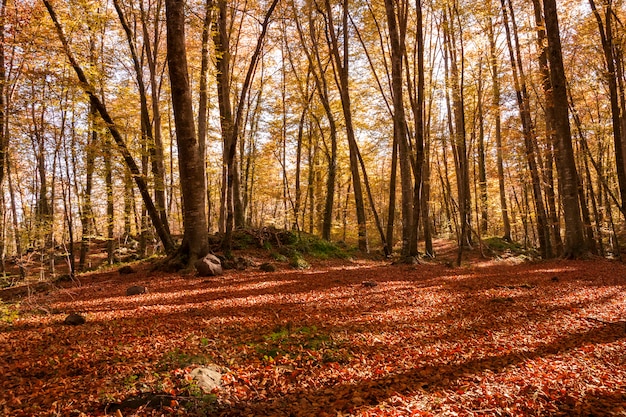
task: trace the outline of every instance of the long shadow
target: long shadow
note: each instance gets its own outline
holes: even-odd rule
[[[441,358],[425,358],[429,360],[434,360],[434,364],[415,368],[378,378],[352,383],[339,383],[334,385],[331,391],[327,388],[310,390],[300,389],[278,398],[266,401],[258,400],[243,402],[221,410],[220,415],[227,416],[260,415],[276,410],[284,410],[291,415],[309,414],[311,409],[302,409],[301,398],[306,398],[313,408],[338,413],[349,413],[363,406],[375,406],[397,394],[411,395],[421,392],[433,392],[456,387],[456,381],[469,375],[477,375],[486,371],[497,373],[508,367],[536,358],[566,353],[585,344],[598,344],[611,343],[626,337],[624,331],[613,326],[605,326],[586,331],[567,335],[552,342],[538,346],[534,351],[520,353],[515,352],[456,363],[442,363]],[[586,406],[593,407],[597,414],[584,415],[609,415],[611,407],[620,408],[606,400],[611,399],[626,399],[626,394],[618,392],[605,395],[605,399],[588,396]],[[575,411],[577,406],[582,412],[584,404],[573,407],[566,405],[561,406],[567,411]]]
[[[198,291],[195,295],[177,294],[181,286],[169,290],[164,284],[152,294],[156,300],[132,299],[106,300],[106,304],[136,303],[123,306],[131,316],[112,320],[90,320],[87,325],[74,328],[57,325],[16,325],[12,331],[42,331],[38,337],[12,344],[17,350],[3,354],[3,363],[15,370],[9,388],[41,381],[68,377],[87,382],[96,368],[100,376],[115,369],[118,360],[125,360],[125,348],[150,345],[155,340],[181,339],[181,335],[214,335],[216,352],[233,341],[257,341],[278,325],[315,326],[329,334],[349,334],[357,329],[364,333],[380,334],[385,331],[391,332],[399,326],[428,327],[430,333],[420,342],[422,346],[443,341],[464,342],[456,321],[468,317],[475,320],[476,331],[519,329],[531,322],[550,320],[553,313],[568,310],[572,305],[532,305],[533,289],[507,290],[496,286],[520,279],[535,284],[543,295],[563,295],[559,285],[568,278],[564,272],[561,281],[554,283],[548,280],[554,272],[536,271],[517,278],[503,275],[502,268],[488,269],[486,282],[485,271],[453,271],[436,266],[422,269],[398,268],[381,276],[376,287],[369,289],[361,286],[361,282],[369,277],[360,270],[331,271],[306,275],[296,272],[279,277],[269,274],[234,279],[233,284],[255,286],[272,279],[277,285],[235,290],[228,281],[213,282],[191,281],[184,289]],[[365,404],[376,405],[397,392],[431,391],[452,386],[461,376],[490,370],[496,372],[531,358],[566,352],[586,343],[608,343],[625,337],[610,325],[564,336],[524,354],[510,353],[460,362],[446,363],[438,356],[422,356],[418,362],[428,364],[377,378],[358,381],[354,384],[338,383],[318,389],[299,389],[274,399],[239,403],[221,412],[226,415],[263,415],[263,409],[283,409],[305,397],[319,404],[318,409],[334,407],[333,398],[339,396],[343,399],[337,411],[348,411]],[[385,321],[364,321],[360,308],[366,308],[369,315],[378,316],[406,307],[419,310],[419,306],[402,299],[384,303],[390,287],[397,291],[421,290],[451,294],[451,299],[460,300],[463,305],[447,305],[439,301],[440,310],[434,315],[385,318]],[[222,307],[212,304],[226,299],[269,296],[252,306]],[[329,291],[333,297],[332,305],[322,311],[317,303],[305,300],[312,292],[320,295]],[[493,295],[484,291],[496,289],[511,293],[512,303],[492,304]],[[378,347],[362,345],[352,353],[366,356],[380,354]],[[155,361],[165,352],[158,350],[147,356],[134,359],[141,363]],[[72,356],[91,346],[100,355]],[[389,352],[406,349],[402,343],[388,343]],[[608,302],[612,296],[590,300],[586,303]],[[499,313],[507,313],[511,318],[507,321],[498,321]],[[94,305],[87,313],[108,310]],[[39,366],[47,360],[60,361],[48,366]],[[218,286],[203,293],[205,284]],[[32,356],[41,358],[35,363],[28,363]],[[487,317],[481,322],[477,317],[479,313]],[[378,274],[378,268],[370,268],[372,274]],[[335,295],[337,291],[349,291],[344,295]],[[165,307],[159,311],[147,307]],[[363,399],[361,392],[369,392]],[[533,306],[529,316],[529,303]],[[291,411],[298,415],[297,407]],[[236,331],[237,339],[230,333]],[[11,337],[8,331],[3,337]],[[442,327],[434,331],[435,325]]]

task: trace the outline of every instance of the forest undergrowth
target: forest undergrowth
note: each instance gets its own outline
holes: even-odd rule
[[[313,260],[309,269],[295,269],[279,261],[275,272],[263,272],[256,268],[227,270],[223,276],[207,278],[152,270],[149,263],[134,263],[132,273],[122,274],[116,269],[83,274],[76,283],[0,303],[0,415],[15,416],[324,416],[592,416],[626,415],[626,264],[607,260],[515,262],[509,259],[483,259],[477,256],[454,269],[437,260],[412,266],[372,260]],[[205,393],[188,377],[191,368],[210,365],[221,371],[221,386]],[[80,313],[87,321],[75,327],[63,323],[69,313]],[[126,296],[128,286],[146,286],[148,293]],[[258,250],[246,256],[262,256]]]

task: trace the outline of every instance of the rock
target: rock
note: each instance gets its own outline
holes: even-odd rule
[[[131,296],[135,295],[144,294],[148,292],[147,288],[143,286],[132,286],[127,288],[126,293],[127,296]]]
[[[201,367],[193,369],[189,374],[193,379],[196,383],[204,392],[209,393],[221,387],[221,373],[219,368],[215,365],[211,365],[208,367]]]
[[[368,288],[374,287],[378,285],[378,283],[373,281],[363,281],[362,284],[365,287],[370,287]]]
[[[557,276],[553,276],[551,279],[552,282],[557,282],[559,281],[559,277]]]
[[[222,266],[220,260],[216,256],[208,253],[205,257],[195,262],[194,266],[200,276],[214,276],[223,274]]]
[[[135,273],[135,271],[131,266],[127,265],[122,267],[117,271],[121,274],[130,274]]]
[[[84,317],[78,314],[74,313],[72,313],[67,316],[64,321],[64,324],[69,325],[74,325],[72,326],[80,325],[84,324],[86,321]]]
[[[274,272],[276,271],[276,267],[271,263],[264,263],[262,264],[261,264],[259,269],[262,271],[267,272]]]

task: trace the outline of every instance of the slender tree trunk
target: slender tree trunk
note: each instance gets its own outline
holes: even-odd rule
[[[5,56],[4,43],[5,45],[5,22],[6,6],[7,0],[2,0],[0,12],[0,195],[4,196],[4,190],[3,185],[4,181],[8,147],[8,131],[5,127],[7,124],[6,109],[7,103],[5,102],[6,90],[6,79]],[[5,272],[5,244],[4,227],[0,242],[0,268],[1,272]],[[5,216],[5,209],[4,198],[0,198],[0,221],[4,222]]]
[[[93,236],[93,220],[92,199],[93,177],[95,166],[95,151],[98,140],[98,134],[95,125],[95,119],[97,115],[97,110],[90,102],[89,121],[90,130],[85,148],[85,187],[83,193],[83,203],[81,213],[82,234],[78,268],[83,271],[86,267],[87,257],[90,247],[90,242]]]
[[[464,55],[462,45],[460,49],[460,58],[457,54],[456,35],[452,30],[453,25],[452,21],[453,15],[450,11],[444,11],[444,44],[447,51],[447,60],[449,64],[448,79],[451,87],[453,124],[453,139],[451,143],[454,155],[457,185],[460,231],[458,243],[459,247],[457,258],[457,265],[460,265],[464,247],[471,246],[471,203],[469,169],[469,163],[467,153],[466,134],[465,111],[464,106],[463,65]],[[461,65],[459,69],[459,60]]]
[[[199,87],[198,120],[198,147],[207,177],[205,180],[206,190],[205,192],[208,205],[207,222],[207,233],[211,228],[210,202],[211,202],[209,187],[208,169],[206,157],[207,123],[209,114],[208,107],[208,81],[209,59],[209,45],[210,35],[213,17],[213,0],[206,0],[201,42],[201,62]]]
[[[15,190],[12,177],[13,177],[10,171],[10,159],[6,154],[5,166],[10,198],[13,231],[16,248],[16,255],[20,262],[18,263],[21,279],[26,278],[26,270],[21,262],[21,258],[23,254],[20,233],[16,199],[15,194]]]
[[[228,253],[231,248],[233,226],[242,227],[244,222],[243,207],[240,194],[240,179],[236,157],[237,143],[242,125],[244,110],[251,85],[261,54],[271,17],[279,0],[273,0],[266,12],[261,27],[261,32],[257,40],[255,48],[250,61],[237,103],[236,112],[230,128],[230,135],[226,141],[225,146],[227,169],[227,187],[229,191],[228,198],[228,209],[226,219],[226,229],[223,246]],[[225,0],[218,0],[218,6],[219,12],[217,36],[219,47],[218,52],[227,55],[221,57],[221,65],[229,64],[225,58],[229,58],[226,28],[226,5]],[[225,91],[230,86],[227,84],[218,89],[218,99],[225,108],[229,106],[229,91]],[[218,63],[218,73],[228,68],[220,68]]]
[[[482,60],[481,60],[479,69],[477,91],[477,117],[479,126],[478,139],[478,166],[479,196],[478,200],[480,201],[480,224],[479,229],[482,235],[486,235],[488,232],[488,207],[487,180],[486,167],[485,144],[484,119],[483,106],[483,90],[482,67]]]
[[[414,160],[412,164],[414,181],[413,182],[413,196],[412,207],[413,213],[411,237],[410,238],[410,254],[413,258],[418,256],[419,227],[421,218],[423,186],[424,162],[425,158],[424,145],[424,140],[425,132],[424,127],[425,105],[425,75],[424,58],[425,52],[423,30],[423,19],[422,0],[416,0],[416,19],[417,67],[415,70],[417,77],[416,91],[412,94],[412,88],[409,95],[415,123],[415,131]],[[403,53],[408,62],[406,47],[403,44]],[[406,18],[404,23],[402,32],[406,32]],[[408,63],[407,61],[406,71],[408,77]]]
[[[504,179],[503,154],[501,119],[501,98],[498,62],[496,54],[496,45],[494,33],[493,21],[489,18],[488,32],[490,49],[490,61],[492,84],[492,97],[494,112],[494,126],[496,145],[496,161],[498,177],[500,206],[502,215],[503,229],[503,240],[511,242],[511,227],[509,217]]]
[[[335,194],[337,171],[337,153],[338,149],[337,138],[337,128],[335,118],[330,103],[328,92],[328,87],[325,72],[325,67],[322,63],[318,46],[319,41],[313,18],[311,9],[308,10],[309,35],[312,45],[312,53],[306,45],[303,30],[298,17],[299,12],[292,0],[291,4],[301,44],[304,46],[304,51],[307,57],[315,83],[315,87],[327,118],[329,127],[330,152],[327,152],[328,170],[326,185],[326,193],[322,218],[321,230],[323,239],[327,240],[331,239],[333,212]],[[318,119],[312,114],[316,122],[323,141],[324,132]],[[315,200],[312,196],[311,203]],[[311,208],[311,212],[315,211]]]
[[[399,26],[403,25],[397,21],[403,19],[399,15],[403,10],[396,10],[396,6],[393,0],[385,0],[385,6],[391,51],[391,76],[393,107],[393,122],[394,142],[398,148],[398,156],[400,164],[402,235],[402,245],[401,254],[402,258],[407,260],[412,256],[411,249],[411,238],[414,227],[413,222],[413,189],[410,148],[406,128],[406,119],[404,105],[403,54],[403,45],[404,41]]]
[[[6,6],[7,0],[2,0],[0,12],[0,189],[1,191],[5,174],[5,163],[7,159],[8,142],[7,131],[5,128],[6,122],[6,107],[7,103],[5,102],[6,92],[6,83],[7,81],[5,63],[5,52],[4,48],[5,40],[5,22]]]
[[[529,100],[524,73],[522,68],[520,48],[517,38],[517,28],[514,16],[511,16],[511,24],[513,27],[513,34],[512,36],[507,9],[507,0],[501,0],[502,10],[507,41],[513,74],[515,88],[524,138],[528,168],[530,173],[537,220],[537,231],[541,255],[545,259],[553,256],[552,250],[550,242],[548,224],[542,192],[541,181],[535,148],[537,150],[535,133],[533,128]],[[515,51],[514,49],[512,37],[515,37]],[[508,2],[510,12],[512,8]]]
[[[113,173],[112,164],[112,157],[110,149],[110,143],[107,139],[104,143],[104,173],[106,200],[106,217],[107,245],[106,244],[107,252],[107,261],[109,265],[115,264],[114,253],[115,246],[114,235],[114,226],[115,222],[114,211]]]
[[[140,110],[142,141],[148,148],[152,163],[152,171],[154,175],[155,185],[155,204],[163,225],[169,233],[169,228],[167,214],[166,210],[165,185],[162,150],[157,151],[157,146],[153,132],[148,105],[147,90],[144,82],[143,73],[143,69],[138,56],[134,42],[134,35],[129,25],[119,4],[119,0],[114,0],[113,2],[122,26],[125,32],[134,67],[139,92],[140,102]],[[152,59],[148,45],[148,58]],[[155,64],[151,61],[150,60],[151,67]],[[154,79],[154,70],[151,70]]]
[[[606,79],[608,83],[611,112],[616,165],[618,181],[620,191],[622,211],[624,210],[624,202],[626,199],[626,159],[624,154],[625,146],[623,135],[623,117],[619,115],[626,110],[625,106],[620,106],[618,87],[618,72],[616,66],[616,48],[614,44],[612,19],[614,18],[612,4],[612,0],[606,0],[604,12],[604,22],[597,8],[594,0],[589,0],[590,6],[596,19],[600,35],[607,73]]]
[[[349,89],[349,53],[348,46],[349,46],[347,17],[348,15],[348,0],[343,0],[342,7],[343,51],[343,57],[340,55],[338,38],[336,32],[331,6],[329,0],[325,0],[326,12],[326,29],[330,40],[329,45],[334,61],[334,68],[337,74],[336,81],[339,90],[349,148],[349,156],[358,226],[358,245],[360,250],[364,252],[368,252],[367,231],[364,200],[359,170],[358,155],[358,145],[356,141],[352,116],[351,101]]]
[[[149,149],[151,161],[151,167],[154,179],[154,192],[155,204],[160,214],[163,224],[169,229],[167,212],[168,208],[166,192],[165,158],[162,137],[160,99],[161,84],[157,79],[158,75],[157,60],[159,56],[159,50],[158,46],[160,38],[160,18],[163,5],[163,0],[157,0],[155,7],[155,14],[154,33],[152,37],[154,47],[150,41],[151,39],[148,27],[148,20],[143,6],[143,2],[139,2],[141,17],[141,21],[143,32],[143,41],[148,64],[152,105],[152,118],[153,134],[149,143]],[[148,130],[152,133],[152,128]]]

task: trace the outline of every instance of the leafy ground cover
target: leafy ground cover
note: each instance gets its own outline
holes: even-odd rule
[[[116,270],[80,276],[80,284],[26,297],[18,307],[7,300],[0,305],[0,416],[163,415],[216,416],[429,416],[433,415],[486,416],[587,416],[626,415],[626,264],[606,260],[529,262],[521,263],[477,259],[457,269],[436,262],[410,266],[371,261],[317,261],[307,270],[290,269],[286,264],[274,272],[230,270],[222,277],[206,279],[194,276],[150,271],[149,265],[134,265],[136,273],[121,275]],[[198,390],[185,374],[192,366],[214,364],[222,370],[222,388],[208,394]],[[69,312],[80,312],[88,321],[82,326],[67,326],[62,323]],[[130,285],[147,286],[149,293],[129,297],[124,293]],[[126,409],[113,406],[129,399]]]

